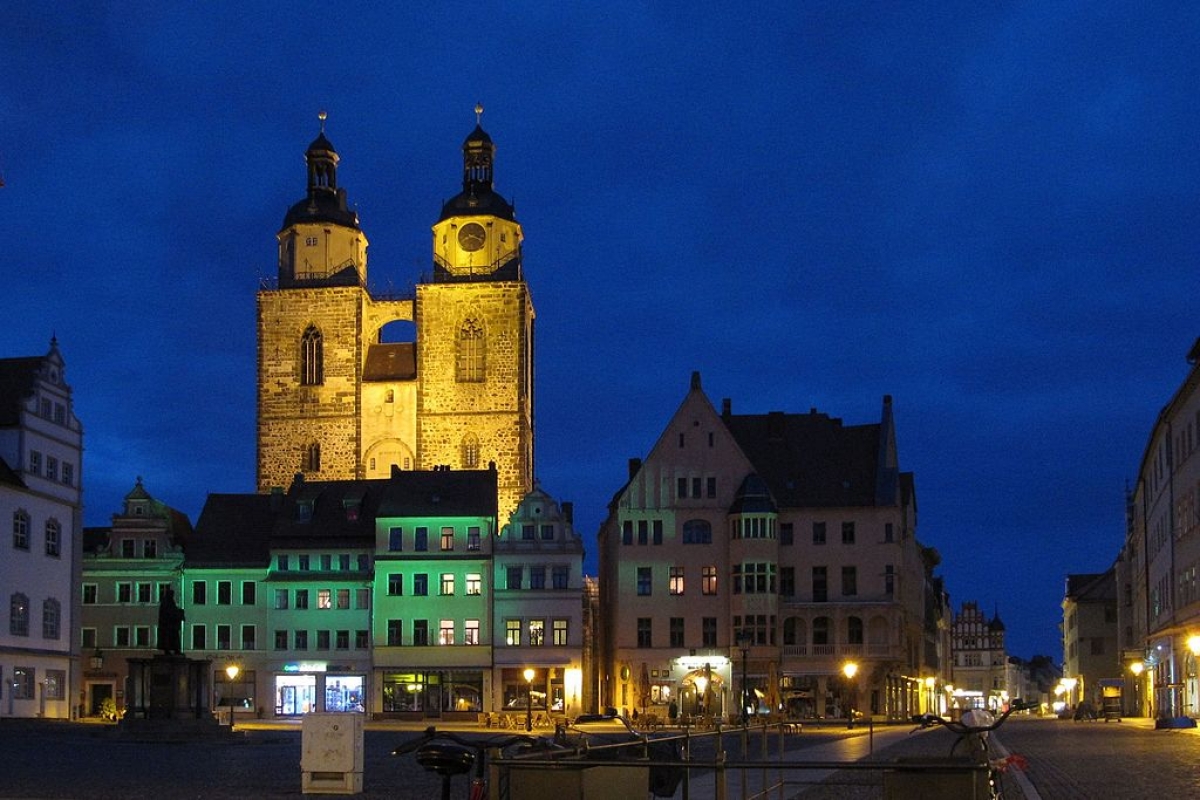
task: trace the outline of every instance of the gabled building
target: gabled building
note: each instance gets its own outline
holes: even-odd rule
[[[1006,629],[997,612],[989,619],[974,600],[963,603],[952,624],[953,671],[951,676],[955,706],[961,711],[970,708],[985,708],[993,711],[1002,710],[1009,701],[1019,696],[1020,684],[1012,670],[1006,650]]]
[[[92,716],[102,714],[107,700],[112,700],[116,708],[124,707],[128,658],[151,658],[159,647],[158,610],[168,588],[178,600],[182,586],[183,548],[193,528],[186,515],[151,497],[138,477],[135,485],[125,497],[122,510],[112,515],[111,527],[85,528],[82,567],[81,643],[83,651],[83,715]]]
[[[74,413],[72,390],[65,378],[65,362],[54,339],[43,356],[0,359],[0,517],[6,525],[0,558],[0,583],[8,610],[8,623],[0,628],[0,715],[66,719],[79,711],[75,699],[80,688],[78,631],[82,548],[82,426]]]
[[[925,616],[933,563],[915,537],[916,503],[912,474],[899,471],[890,397],[878,424],[850,426],[821,413],[734,415],[728,399],[717,414],[694,373],[689,391],[645,461],[631,460],[628,481],[615,495],[600,533],[603,705],[665,711],[673,701],[681,712],[741,716],[743,703],[749,712],[844,716],[852,706],[866,713],[901,719],[921,708],[923,678],[936,678]],[[858,668],[852,681],[844,676],[849,663]]]

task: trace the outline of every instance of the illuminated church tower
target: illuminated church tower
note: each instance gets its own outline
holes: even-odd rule
[[[433,230],[433,276],[418,285],[415,298],[373,298],[367,287],[367,240],[337,181],[338,155],[324,133],[323,128],[306,152],[308,170],[307,195],[288,210],[278,236],[278,279],[258,292],[258,491],[288,486],[298,472],[311,481],[387,477],[395,466],[401,469],[482,469],[496,463],[502,519],[533,486],[532,374],[533,306],[521,269],[522,232],[510,203],[493,191],[494,144],[478,124],[464,144],[463,191],[445,204]],[[414,322],[415,342],[384,342],[383,328],[396,321]]]

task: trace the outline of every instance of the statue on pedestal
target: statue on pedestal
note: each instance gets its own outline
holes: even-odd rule
[[[163,653],[181,655],[181,625],[185,616],[183,611],[177,606],[173,589],[167,586],[163,591],[160,603],[158,625],[159,629],[158,638],[159,642],[158,647]]]

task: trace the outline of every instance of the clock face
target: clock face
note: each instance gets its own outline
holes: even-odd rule
[[[472,222],[465,225],[458,231],[458,241],[461,248],[466,251],[471,252],[481,249],[484,245],[486,238],[486,232],[484,228],[477,223]]]

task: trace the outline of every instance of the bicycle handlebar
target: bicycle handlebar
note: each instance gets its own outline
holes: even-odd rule
[[[911,720],[919,725],[914,731],[930,727],[934,725],[941,725],[954,733],[965,734],[985,733],[998,729],[1010,715],[1017,711],[1035,708],[1039,705],[1035,702],[1028,702],[1014,701],[1003,714],[995,718],[993,724],[981,726],[970,726],[961,721],[948,720],[940,716],[933,714],[914,715]]]
[[[536,744],[545,740],[541,737],[524,734],[500,734],[481,739],[468,739],[449,731],[440,731],[430,725],[420,735],[395,747],[391,752],[392,755],[401,755],[414,752],[424,745],[434,740],[446,740],[474,750],[481,751],[493,748],[506,748],[512,745],[521,743]]]

